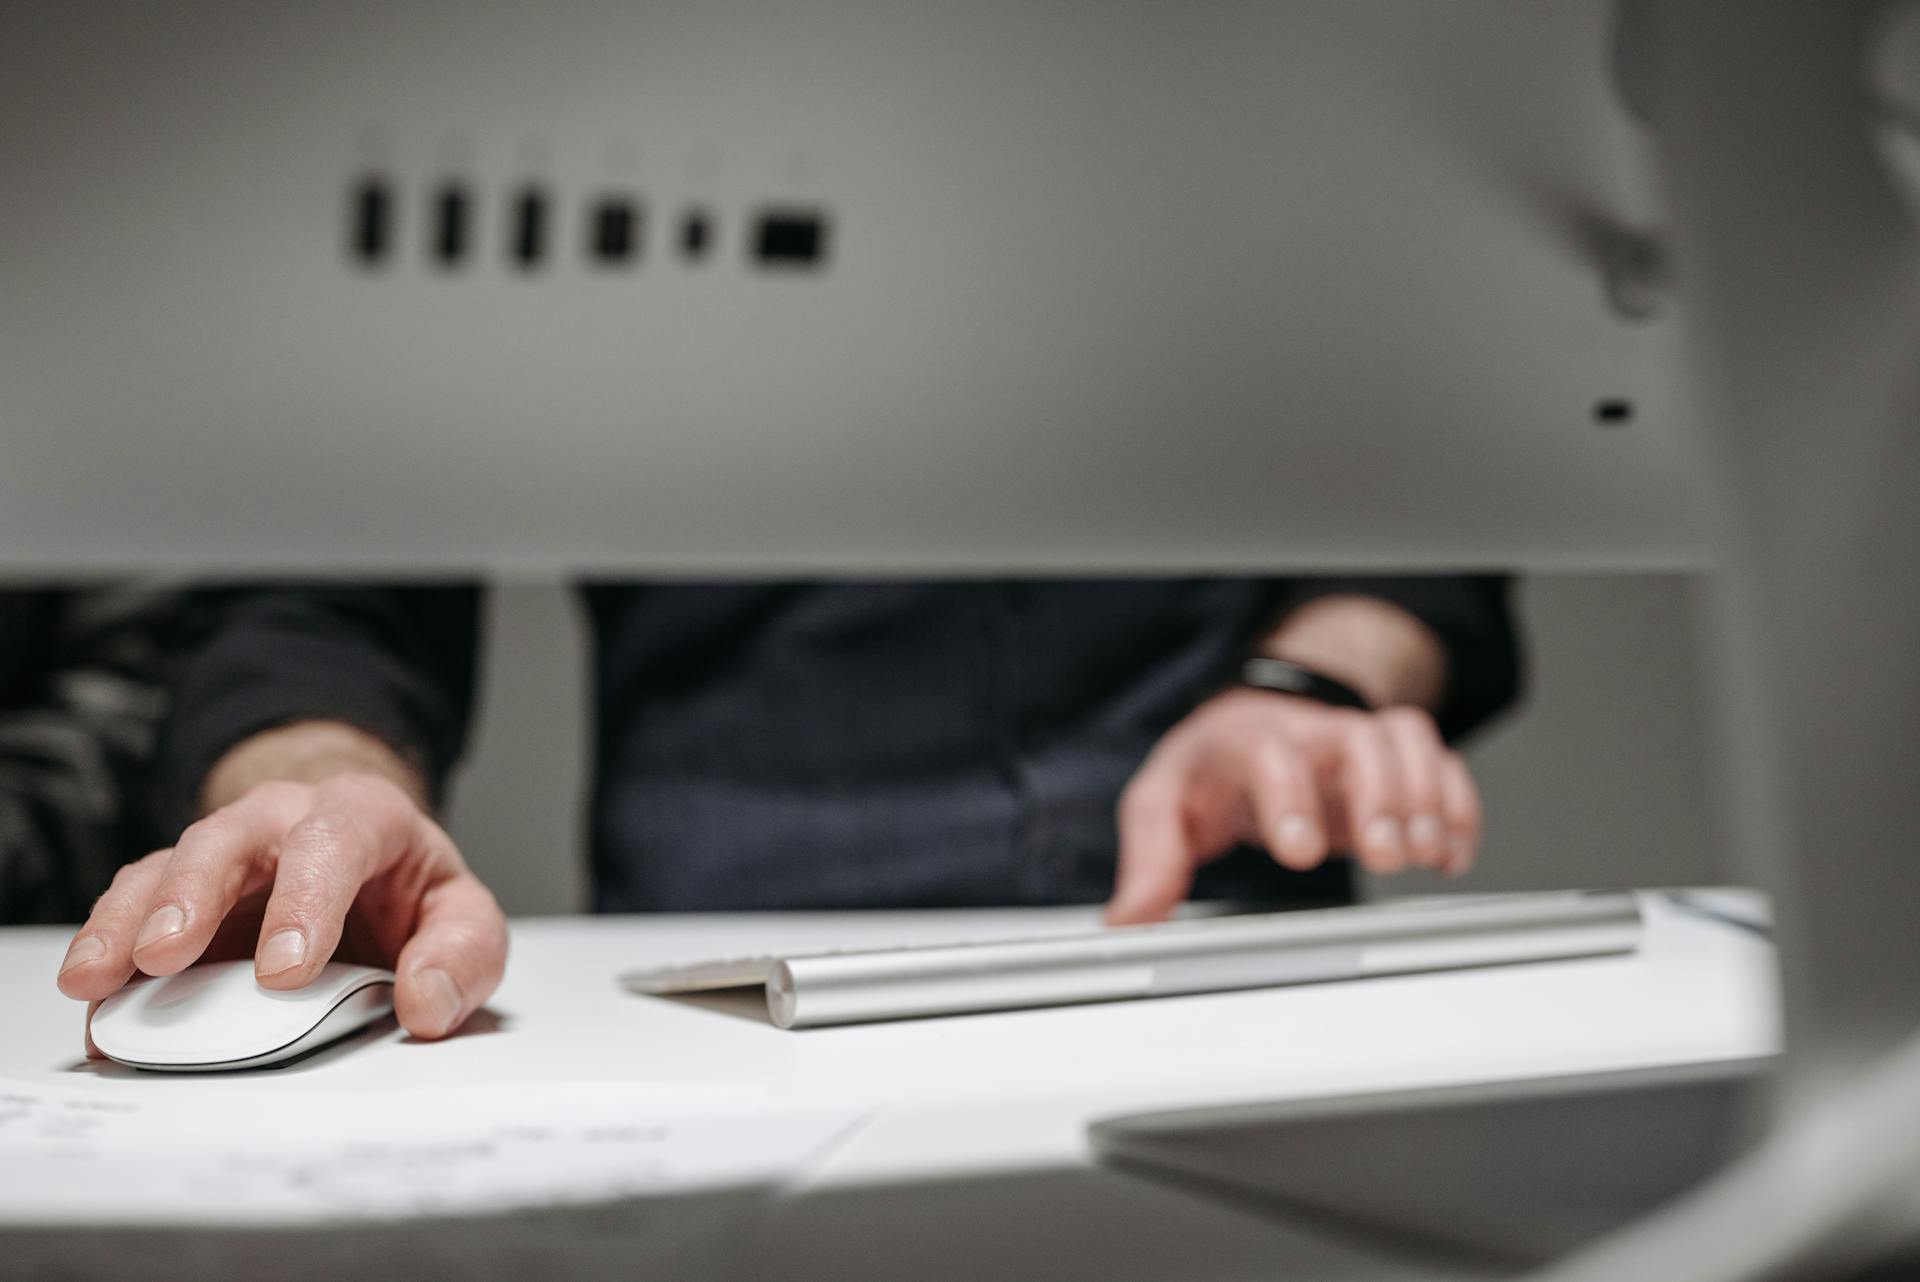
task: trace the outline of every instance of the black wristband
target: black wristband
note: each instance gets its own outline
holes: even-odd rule
[[[1238,685],[1309,699],[1332,706],[1365,711],[1372,711],[1370,703],[1356,690],[1346,683],[1291,661],[1264,656],[1253,656],[1243,661],[1238,676]]]

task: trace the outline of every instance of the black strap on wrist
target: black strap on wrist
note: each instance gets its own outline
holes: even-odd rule
[[[1350,685],[1320,672],[1288,660],[1256,655],[1244,660],[1238,674],[1238,685],[1309,699],[1332,706],[1365,711],[1372,711],[1369,701]]]

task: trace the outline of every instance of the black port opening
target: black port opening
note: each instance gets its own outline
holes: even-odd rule
[[[1595,422],[1603,426],[1614,427],[1624,426],[1632,421],[1635,413],[1635,406],[1631,400],[1624,398],[1607,398],[1597,401],[1592,409]]]
[[[443,269],[452,269],[463,264],[469,252],[471,239],[472,201],[468,191],[461,184],[449,183],[440,188],[433,200],[432,256]]]
[[[390,252],[394,199],[390,185],[382,178],[368,177],[356,184],[350,195],[349,253],[363,266],[374,267],[386,262]]]
[[[543,264],[547,251],[548,201],[546,194],[537,187],[528,186],[521,189],[512,199],[509,259],[522,270],[531,270]]]
[[[606,197],[595,203],[589,214],[589,251],[591,258],[604,267],[629,266],[639,255],[640,213],[635,201],[624,197]]]
[[[828,250],[828,218],[821,210],[767,210],[758,217],[752,245],[754,257],[761,266],[779,268],[817,268],[824,265]]]
[[[692,210],[685,214],[681,222],[679,242],[681,254],[688,262],[699,262],[706,258],[712,246],[714,236],[713,219],[706,210]]]

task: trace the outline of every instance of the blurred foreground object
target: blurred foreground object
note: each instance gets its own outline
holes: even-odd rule
[[[146,772],[164,708],[169,667],[168,638],[176,598],[167,588],[130,585],[0,590],[0,923],[81,921],[120,865],[145,853],[152,838]]]

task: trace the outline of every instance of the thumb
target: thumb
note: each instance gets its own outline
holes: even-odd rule
[[[434,1041],[453,1032],[495,992],[502,978],[508,950],[507,922],[491,893],[472,874],[464,872],[427,890],[422,897],[416,931],[401,952],[396,965],[395,1010],[400,1023],[413,1037]]]

